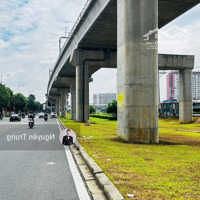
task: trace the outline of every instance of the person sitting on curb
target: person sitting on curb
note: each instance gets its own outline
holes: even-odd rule
[[[62,144],[65,145],[69,146],[73,144],[73,138],[74,137],[70,136],[70,131],[72,130],[68,129],[67,128],[66,134],[63,138]]]

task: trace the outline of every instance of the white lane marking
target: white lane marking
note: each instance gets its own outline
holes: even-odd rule
[[[75,163],[70,150],[68,146],[64,146],[66,155],[69,165],[71,172],[72,175],[74,180],[77,192],[80,200],[91,200],[85,186],[78,170]],[[61,129],[58,122],[58,118],[57,120],[58,126],[59,128],[60,133],[61,131]]]
[[[54,162],[48,162],[45,164],[50,165],[56,165],[56,163]]]

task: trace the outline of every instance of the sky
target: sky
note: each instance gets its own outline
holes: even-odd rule
[[[0,0],[0,72],[3,76],[2,81],[6,86],[11,88],[15,93],[20,92],[27,96],[30,94],[35,94],[37,100],[42,103],[46,101],[45,95],[47,90],[47,86],[49,78],[49,68],[53,68],[59,52],[59,37],[65,36],[65,32],[70,32],[71,29],[83,7],[87,0],[4,0]],[[159,53],[176,54],[195,55],[195,71],[200,71],[200,4],[161,29],[159,33]],[[90,102],[93,102],[93,94],[100,93],[116,92],[116,79],[117,69],[102,69],[92,75],[94,80],[90,85]],[[161,100],[166,99],[166,75],[160,76],[160,88]]]

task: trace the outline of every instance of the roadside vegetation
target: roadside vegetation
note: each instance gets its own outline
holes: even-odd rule
[[[117,121],[111,121],[107,119],[91,118],[90,119],[93,124],[89,126],[82,123],[76,123],[68,119],[67,119],[65,124],[67,127],[75,130],[79,141],[89,154],[99,165],[103,169],[105,173],[115,185],[126,199],[129,199],[126,194],[133,194],[136,196],[132,199],[143,200],[147,200],[158,199],[162,200],[177,199],[182,199],[195,200],[200,199],[200,131],[200,122],[189,124],[179,124],[178,119],[160,119],[159,122],[160,144],[155,145],[137,144],[131,144],[117,138]]]
[[[4,85],[0,83],[0,113],[8,111],[8,112],[12,112],[14,111],[15,113],[24,112],[37,112],[42,110],[43,109],[43,105],[40,102],[36,101],[35,95],[31,94],[30,94],[27,99],[23,94],[20,93],[14,94],[12,90]]]
[[[96,110],[93,106],[90,106],[90,117],[99,118],[113,120],[117,120],[117,101],[115,100],[111,101],[113,102],[109,102],[107,107],[106,108],[106,113],[95,112],[97,111]]]

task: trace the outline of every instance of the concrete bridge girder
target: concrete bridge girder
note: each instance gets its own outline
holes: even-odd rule
[[[117,56],[116,52],[109,51],[105,51],[99,50],[101,51],[89,50],[81,50],[77,49],[73,54],[70,59],[71,64],[75,66],[79,66],[77,69],[79,70],[77,73],[80,80],[79,83],[81,88],[83,85],[83,81],[81,77],[80,79],[80,74],[82,70],[82,68],[80,71],[80,67],[81,65],[82,67],[84,61],[87,61],[88,72],[91,67],[106,68],[116,68],[117,66]],[[188,55],[177,55],[163,54],[159,54],[158,57],[158,66],[157,70],[176,70],[193,69],[194,65],[194,56]],[[76,120],[80,121],[86,121],[90,118],[88,117],[90,116],[86,115],[86,119],[81,118],[82,114],[83,116],[82,110],[81,115],[79,111],[79,114],[80,118]],[[78,110],[83,109],[83,107],[79,106],[79,109],[78,108],[79,103],[77,105],[77,109],[75,110]],[[81,99],[80,94],[82,95],[79,88],[79,97]],[[77,102],[82,102],[82,100],[81,100],[77,98]],[[62,78],[56,79],[60,81],[64,78]],[[89,95],[89,93],[85,92],[86,95]],[[82,72],[82,76],[83,78],[83,74]],[[81,89],[84,90],[84,88]]]
[[[101,50],[82,50],[76,49],[70,58],[70,63],[74,66],[82,65],[81,64],[81,60],[83,61],[85,59],[81,59],[82,55],[83,53],[86,59],[92,59],[89,61],[87,61],[90,68],[94,67],[103,68],[117,68],[117,52],[115,51],[106,51],[108,52]],[[174,70],[193,69],[194,67],[194,56],[192,55],[186,55],[166,54],[158,54],[158,70]],[[96,60],[94,59],[100,60],[102,59],[103,61],[93,61],[91,60]],[[105,61],[103,59],[106,57]],[[90,75],[92,75],[91,72]]]

